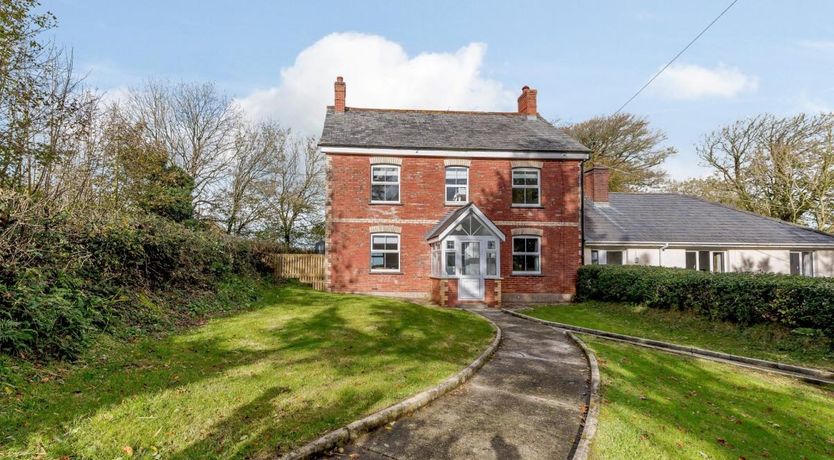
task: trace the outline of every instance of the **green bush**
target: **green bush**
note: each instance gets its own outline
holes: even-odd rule
[[[834,280],[827,278],[813,278],[772,274],[728,273],[710,273],[683,269],[637,266],[611,266],[590,265],[579,268],[577,294],[578,300],[594,300],[639,303],[656,308],[691,310],[715,320],[730,321],[745,325],[766,322],[776,322],[792,328],[809,328],[821,330],[827,335],[834,337]]]
[[[0,198],[0,257],[4,262],[0,267],[0,353],[39,359],[56,357],[72,358],[85,348],[94,332],[119,330],[157,331],[213,311],[215,294],[231,279],[241,276],[256,276],[267,271],[265,257],[273,248],[268,245],[232,238],[211,230],[194,228],[151,214],[132,214],[113,212],[104,215],[61,212],[37,203],[21,201],[19,196],[5,195]]]

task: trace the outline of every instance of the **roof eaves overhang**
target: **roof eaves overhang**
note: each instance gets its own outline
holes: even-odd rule
[[[507,150],[503,151],[495,150],[424,149],[402,148],[332,146],[319,144],[319,149],[326,154],[359,155],[404,156],[438,157],[457,158],[491,158],[500,159],[504,158],[521,159],[558,159],[585,160],[589,158],[589,153],[582,151],[537,151]]]

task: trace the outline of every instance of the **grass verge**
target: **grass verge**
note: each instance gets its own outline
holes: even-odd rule
[[[602,379],[602,403],[597,433],[592,445],[592,458],[650,458],[654,459],[703,458],[737,459],[770,458],[834,458],[834,391],[801,383],[789,378],[739,368],[719,363],[684,357],[582,335],[582,339],[596,352]]]
[[[712,321],[691,312],[648,308],[640,305],[590,301],[568,305],[537,307],[523,313],[542,319],[611,332],[664,341],[745,356],[825,369],[834,369],[834,344],[826,337],[800,335],[778,324],[761,324],[745,327],[733,323]]]
[[[291,449],[327,431],[396,402],[438,382],[464,367],[487,346],[493,331],[487,321],[462,311],[424,307],[396,300],[324,293],[293,285],[265,288],[253,310],[232,316],[214,319],[197,329],[164,337],[125,342],[104,336],[77,362],[27,370],[6,359],[6,380],[0,398],[0,457],[30,457],[117,458],[249,458],[268,457]]]

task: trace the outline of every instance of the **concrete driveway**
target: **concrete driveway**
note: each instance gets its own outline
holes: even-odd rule
[[[479,309],[472,310],[495,321],[503,330],[504,338],[495,355],[468,383],[411,415],[401,419],[394,424],[367,434],[345,448],[344,457],[363,459],[556,459],[569,457],[580,429],[583,408],[588,400],[590,372],[584,354],[566,335],[547,326],[511,316],[495,310]]]

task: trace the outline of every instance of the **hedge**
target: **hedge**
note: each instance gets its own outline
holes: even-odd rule
[[[81,352],[95,333],[124,330],[130,333],[149,333],[194,320],[209,307],[197,305],[205,298],[213,298],[222,287],[240,277],[255,278],[268,271],[264,256],[276,250],[268,244],[229,237],[207,229],[184,225],[154,215],[139,215],[116,212],[84,215],[68,213],[45,206],[33,206],[26,212],[12,212],[24,207],[12,198],[0,196],[0,292],[0,353],[34,359],[73,358]],[[225,308],[220,302],[215,308]]]
[[[779,323],[791,328],[810,328],[820,330],[830,337],[834,337],[834,279],[770,274],[730,273],[712,273],[672,268],[637,266],[613,266],[589,265],[579,268],[577,291],[577,299],[639,303],[653,308],[690,310],[715,320],[729,321],[745,325],[768,322]]]

